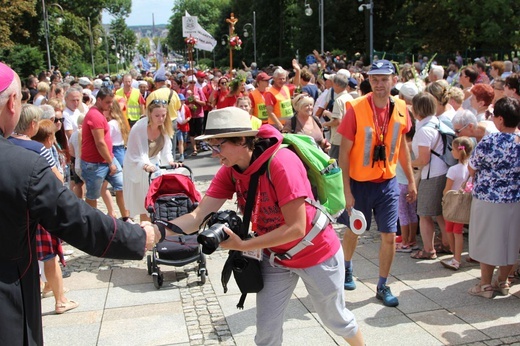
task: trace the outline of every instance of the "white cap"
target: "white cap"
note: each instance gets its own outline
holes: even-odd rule
[[[336,72],[338,74],[339,74],[343,75],[347,77],[347,79],[351,77],[351,75],[350,71],[349,71],[345,69],[341,69]]]

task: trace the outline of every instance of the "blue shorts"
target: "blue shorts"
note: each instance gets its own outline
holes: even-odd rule
[[[375,220],[378,227],[378,231],[384,233],[397,233],[397,228],[399,193],[399,189],[396,177],[380,183],[366,182],[359,182],[352,179],[350,181],[351,190],[355,200],[354,208],[362,212],[366,218],[367,224],[367,230],[370,229],[373,210]],[[348,213],[345,211],[336,221],[348,226],[350,225]]]
[[[117,159],[113,159],[113,163],[117,168],[115,175],[110,175],[110,170],[107,163],[91,163],[81,160],[81,173],[86,186],[86,198],[90,200],[97,200],[101,195],[101,186],[105,180],[111,184],[115,191],[123,191],[123,178],[122,169]]]
[[[177,130],[175,134],[176,140],[180,142],[186,142],[188,137],[189,132],[185,132],[178,130]]]

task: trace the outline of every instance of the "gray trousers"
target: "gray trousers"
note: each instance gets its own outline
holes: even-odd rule
[[[257,333],[255,337],[255,344],[262,345],[276,346],[282,344],[283,336],[283,324],[285,311],[299,279],[302,279],[309,294],[315,310],[326,327],[339,336],[348,337],[354,337],[358,330],[358,325],[353,314],[345,306],[343,282],[344,282],[344,261],[343,252],[341,247],[336,254],[321,264],[306,268],[300,269],[289,268],[277,265],[273,268],[265,256],[262,262],[262,271],[264,282],[264,288],[257,295],[256,304],[257,314]]]

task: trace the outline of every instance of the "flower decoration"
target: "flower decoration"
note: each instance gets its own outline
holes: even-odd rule
[[[229,44],[231,48],[232,49],[236,50],[240,50],[241,48],[242,42],[239,36],[238,35],[234,35],[229,38]]]
[[[195,46],[193,45],[197,44],[198,40],[195,37],[189,36],[185,38],[185,43],[189,46]]]

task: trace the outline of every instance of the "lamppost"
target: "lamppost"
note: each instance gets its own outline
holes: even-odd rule
[[[50,49],[49,40],[49,30],[50,32],[49,26],[48,13],[47,9],[45,5],[45,0],[42,0],[42,7],[44,23],[45,31],[46,46],[47,54],[48,66],[48,70],[50,71],[52,66],[51,63]],[[60,5],[56,3],[53,3],[49,5],[51,6],[55,6],[59,8],[63,14],[64,10],[63,9]],[[58,18],[58,23],[61,24],[62,18]]]
[[[254,60],[256,63],[257,59],[256,39],[256,14],[254,10],[253,13],[253,24],[249,23],[244,24],[243,31],[244,29],[243,36],[247,38],[249,35],[249,33],[247,29],[248,27],[252,29],[253,35],[254,55]]]
[[[114,51],[115,51],[116,59],[116,75],[119,71],[119,67],[118,65],[119,61],[119,57],[117,51],[117,40],[115,36],[113,36],[109,38],[111,39],[111,40],[114,44],[111,46]]]
[[[370,64],[372,63],[373,59],[373,5],[373,0],[369,0],[369,4],[361,4],[358,9],[359,12],[363,12],[364,10],[368,10],[369,12],[369,50]],[[363,2],[363,0],[358,0],[359,2]]]
[[[323,0],[318,0],[319,4],[319,16],[320,36],[320,48],[322,55],[324,52],[324,4]],[[305,0],[305,12],[306,16],[310,16],[313,14],[313,10],[307,2],[307,0]]]

